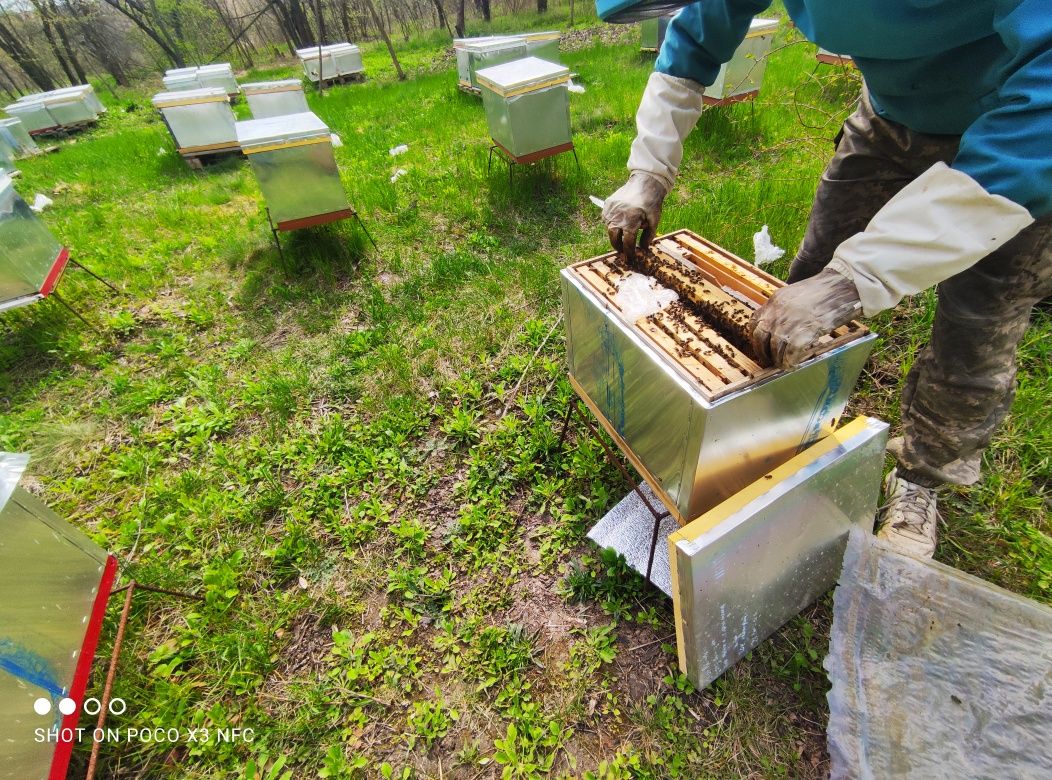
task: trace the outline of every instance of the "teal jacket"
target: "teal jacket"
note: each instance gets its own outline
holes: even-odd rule
[[[1036,219],[1052,212],[1052,0],[785,0],[784,5],[800,31],[810,40],[831,51],[852,56],[866,80],[874,108],[880,115],[922,133],[961,135],[960,149],[952,166],[976,179],[988,192],[1004,196],[1028,209]],[[655,69],[709,86],[745,37],[751,18],[769,8],[771,0],[704,0],[682,9],[670,24]]]

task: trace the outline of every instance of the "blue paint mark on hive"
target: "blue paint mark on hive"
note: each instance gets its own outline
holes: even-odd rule
[[[619,435],[624,435],[626,417],[625,410],[625,372],[622,354],[613,331],[609,324],[604,321],[601,332],[601,344],[603,353],[606,358],[607,365],[600,378],[600,388],[604,413]]]
[[[8,639],[0,639],[0,670],[46,691],[54,697],[61,696],[64,692],[63,686],[58,683],[55,673],[50,663],[38,654]]]
[[[796,451],[797,455],[819,438],[823,422],[829,414],[834,402],[838,396],[843,383],[843,355],[834,355],[825,362],[827,376],[825,387],[814,405],[807,427]]]

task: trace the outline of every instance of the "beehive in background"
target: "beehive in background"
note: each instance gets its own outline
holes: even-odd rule
[[[234,115],[230,106],[228,95],[223,88],[208,88],[173,92],[159,93],[153,97],[153,105],[159,109],[180,153],[202,152],[236,148],[237,140]]]
[[[471,88],[471,79],[469,55],[469,46],[478,43],[495,40],[501,36],[481,36],[470,38],[454,38],[453,43],[457,67],[458,81],[458,86],[462,88]]]
[[[90,85],[78,85],[24,96],[14,103],[4,107],[7,113],[21,120],[26,130],[31,134],[40,134],[83,125],[96,121],[98,117],[105,109]]]
[[[560,33],[556,31],[541,31],[522,34],[526,41],[526,55],[561,65],[560,50]]]
[[[526,40],[521,36],[501,36],[487,39],[469,40],[465,45],[469,74],[469,85],[472,90],[478,90],[477,71],[486,68],[524,58],[527,50]]]
[[[561,65],[533,57],[529,57],[476,71],[477,81],[481,90],[491,137],[493,141],[519,163],[572,149],[568,94],[569,69]]]
[[[4,110],[10,115],[19,119],[30,134],[37,134],[58,129],[58,124],[50,114],[41,96],[35,95],[33,96],[25,96],[12,104],[5,106]]]
[[[40,149],[26,129],[20,118],[14,117],[0,118],[0,143],[8,148],[12,157],[16,159],[31,156],[40,153]]]
[[[321,78],[328,80],[341,77],[356,75],[365,72],[359,47],[353,44],[343,42],[335,44],[302,48],[297,50],[297,54],[300,59],[307,77],[311,81],[316,82]]]
[[[167,70],[162,80],[165,89],[170,92],[185,91],[206,88],[221,88],[231,99],[239,95],[239,88],[230,63],[219,63],[205,66],[192,66]]]
[[[308,106],[301,81],[297,79],[249,83],[240,85],[254,119],[309,112]]]
[[[567,267],[561,274],[567,332],[567,353],[571,384],[680,523],[692,520],[835,429],[875,338],[856,322],[822,337],[810,358],[793,370],[765,368],[752,355],[748,325],[753,312],[785,283],[686,230],[656,239],[641,263],[630,269],[614,252]],[[680,300],[643,317],[627,316],[617,295],[628,276],[637,270],[677,293]]]
[[[854,61],[850,55],[838,54],[823,48],[819,47],[816,54],[816,60],[821,64],[840,65],[853,68],[856,67]]]
[[[237,122],[238,142],[249,161],[265,200],[273,225],[280,230],[290,230],[353,215],[340,178],[334,155],[329,127],[312,112]]]
[[[653,17],[643,20],[640,24],[641,43],[640,47],[642,51],[655,53],[659,51],[665,37],[668,26],[675,13],[663,16]]]
[[[714,83],[705,88],[704,99],[706,104],[723,104],[753,99],[758,93],[761,87],[766,67],[767,56],[770,52],[773,40],[778,28],[778,19],[752,19],[749,31],[742,43],[735,52],[731,60],[722,66]]]
[[[53,291],[61,276],[68,260],[68,251],[63,247],[15,189],[12,179],[6,175],[0,175],[0,311],[26,305],[45,297]]]

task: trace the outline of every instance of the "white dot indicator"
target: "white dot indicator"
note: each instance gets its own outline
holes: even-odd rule
[[[67,697],[60,700],[58,707],[59,711],[64,715],[72,715],[76,710],[76,702],[72,699]]]
[[[51,709],[51,700],[42,697],[35,700],[33,707],[37,715],[47,715]]]

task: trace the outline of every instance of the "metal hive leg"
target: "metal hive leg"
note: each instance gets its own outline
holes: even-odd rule
[[[116,293],[121,294],[121,291],[108,281],[73,258],[69,258],[69,263],[84,271]]]
[[[377,252],[379,251],[378,247],[375,241],[367,229],[364,223],[359,214],[355,212],[354,216],[362,230],[365,234],[374,247]]]

